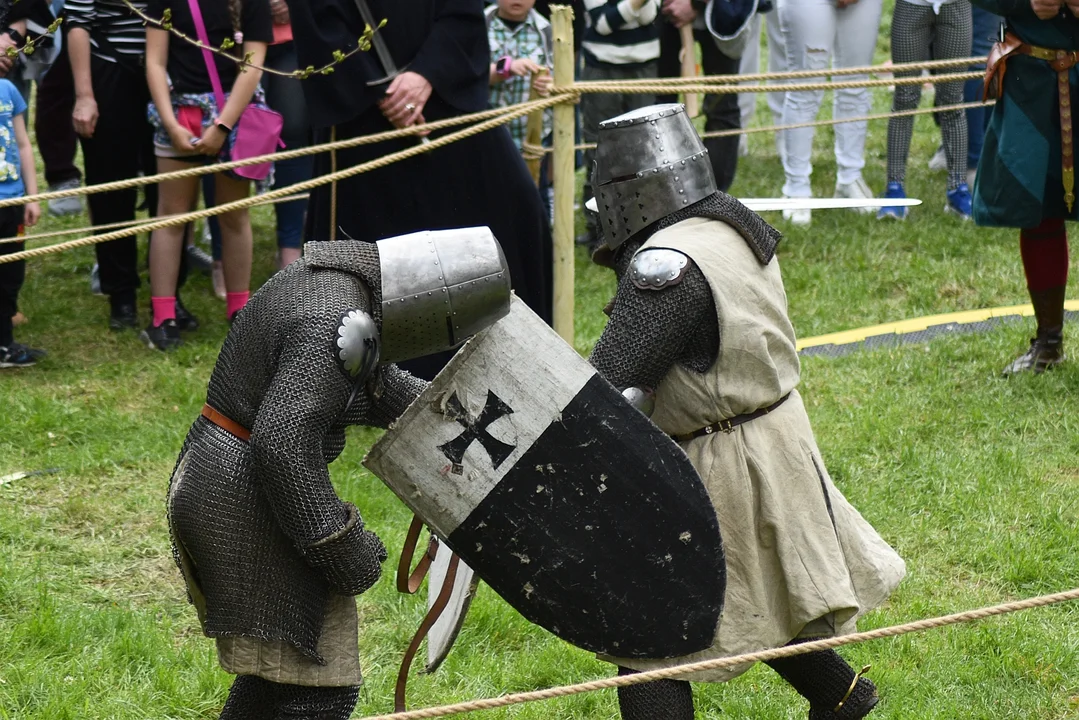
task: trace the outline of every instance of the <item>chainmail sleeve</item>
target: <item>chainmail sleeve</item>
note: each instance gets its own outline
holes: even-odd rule
[[[364,415],[364,424],[385,428],[397,420],[427,386],[428,382],[416,377],[394,364],[380,366],[377,378],[369,392],[369,397]]]
[[[654,390],[677,361],[699,372],[705,371],[716,358],[719,343],[716,310],[710,289],[702,272],[691,262],[680,283],[658,290],[637,288],[626,273],[622,273],[608,323],[589,358],[590,363],[616,388],[639,387]]]
[[[339,499],[330,481],[324,446],[336,444],[330,439],[347,405],[352,387],[336,363],[330,341],[337,327],[316,320],[301,324],[284,344],[273,381],[267,391],[251,431],[250,443],[256,476],[283,532],[293,541],[309,564],[321,571],[332,587],[343,594],[359,594],[376,582],[386,551],[376,536],[366,530],[355,508]]]

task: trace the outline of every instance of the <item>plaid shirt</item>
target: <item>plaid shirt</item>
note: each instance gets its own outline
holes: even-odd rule
[[[531,10],[527,19],[514,29],[509,28],[497,15],[497,5],[491,5],[485,10],[492,64],[505,55],[515,58],[528,58],[540,65],[553,68],[551,24],[535,10]],[[514,77],[490,86],[489,104],[492,108],[503,107],[528,101],[532,77]],[[520,149],[526,136],[527,115],[512,120],[508,125],[516,146]],[[548,109],[543,112],[543,126],[542,135],[545,139],[552,131],[552,110]]]

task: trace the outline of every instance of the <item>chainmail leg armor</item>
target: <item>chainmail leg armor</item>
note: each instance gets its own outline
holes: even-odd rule
[[[276,720],[348,720],[356,705],[359,693],[359,686],[335,687],[305,687],[284,685],[279,698]]]
[[[617,688],[619,706],[622,720],[693,720],[694,712],[691,686],[689,682],[669,679],[655,681]],[[623,667],[618,667],[618,676],[635,675],[636,671]]]
[[[359,692],[359,686],[335,687],[302,687],[271,682],[255,676],[244,675],[236,677],[220,717],[221,720],[347,720],[355,707]]]
[[[277,692],[280,685],[252,675],[239,675],[234,681],[219,720],[273,720],[276,712]]]
[[[619,283],[611,314],[611,322],[594,348],[589,361],[612,384],[620,388],[635,386],[655,389],[676,362],[698,373],[706,372],[718,355],[720,342],[717,315],[713,296],[703,273],[694,265],[689,265],[680,284],[669,286],[661,292],[638,289],[631,281],[626,270],[635,253],[655,232],[690,218],[705,217],[726,223],[736,230],[763,264],[771,261],[780,238],[779,233],[762,219],[726,193],[718,192],[658,221],[619,246],[613,257],[613,264]],[[631,337],[625,334],[632,327],[635,334]]]
[[[402,413],[426,384],[391,365],[384,365],[348,405],[355,386],[336,359],[334,343],[339,319],[350,309],[363,309],[380,322],[380,280],[377,248],[374,244],[345,241],[308,246],[305,257],[277,274],[252,297],[227,337],[209,383],[208,404],[252,432],[246,443],[200,416],[190,430],[170,486],[169,519],[178,564],[181,551],[205,601],[204,632],[210,637],[238,636],[287,641],[320,663],[316,647],[330,590],[349,596],[362,592],[377,580],[386,551],[376,536],[365,530],[357,509],[339,499],[330,482],[327,466],[345,448],[345,426],[359,424],[386,427]]]
[[[810,702],[810,720],[858,720],[866,716],[877,703],[878,697],[874,684],[866,678],[860,678],[838,712],[834,709],[847,694],[856,676],[855,672],[844,659],[833,650],[825,650],[766,662],[774,670],[800,694]],[[812,639],[800,639],[789,644],[807,642]]]

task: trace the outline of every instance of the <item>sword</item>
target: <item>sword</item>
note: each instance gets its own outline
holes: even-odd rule
[[[739,198],[737,199],[749,209],[756,212],[803,209],[813,210],[894,207],[910,207],[922,204],[921,199],[909,198],[764,198]],[[597,198],[592,198],[586,202],[585,206],[589,211],[598,212]]]
[[[353,0],[366,26],[372,29],[371,42],[383,70],[387,74],[382,78],[366,82],[367,87],[372,87],[390,83],[394,78],[407,69],[407,65],[403,68],[397,68],[389,49],[379,31],[379,26],[365,0]],[[429,138],[421,136],[417,139],[422,145],[430,142]]]

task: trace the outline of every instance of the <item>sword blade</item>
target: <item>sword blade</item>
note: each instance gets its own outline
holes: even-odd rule
[[[368,5],[365,0],[354,0],[363,21],[373,32],[371,39],[372,46],[386,75],[387,79],[391,79],[398,74],[398,69],[380,32],[379,28]]]
[[[921,199],[911,198],[892,199],[876,198],[738,198],[746,207],[756,212],[783,210],[806,209],[814,210],[837,209],[878,208],[883,206],[898,207],[910,207],[922,204]],[[597,200],[593,198],[586,202],[585,206],[589,211],[598,212]]]
[[[912,207],[922,204],[921,199],[909,198],[894,199],[872,198],[739,198],[740,202],[750,209],[756,212],[778,210],[806,209],[813,210],[838,209],[879,208],[884,206],[895,207]]]

